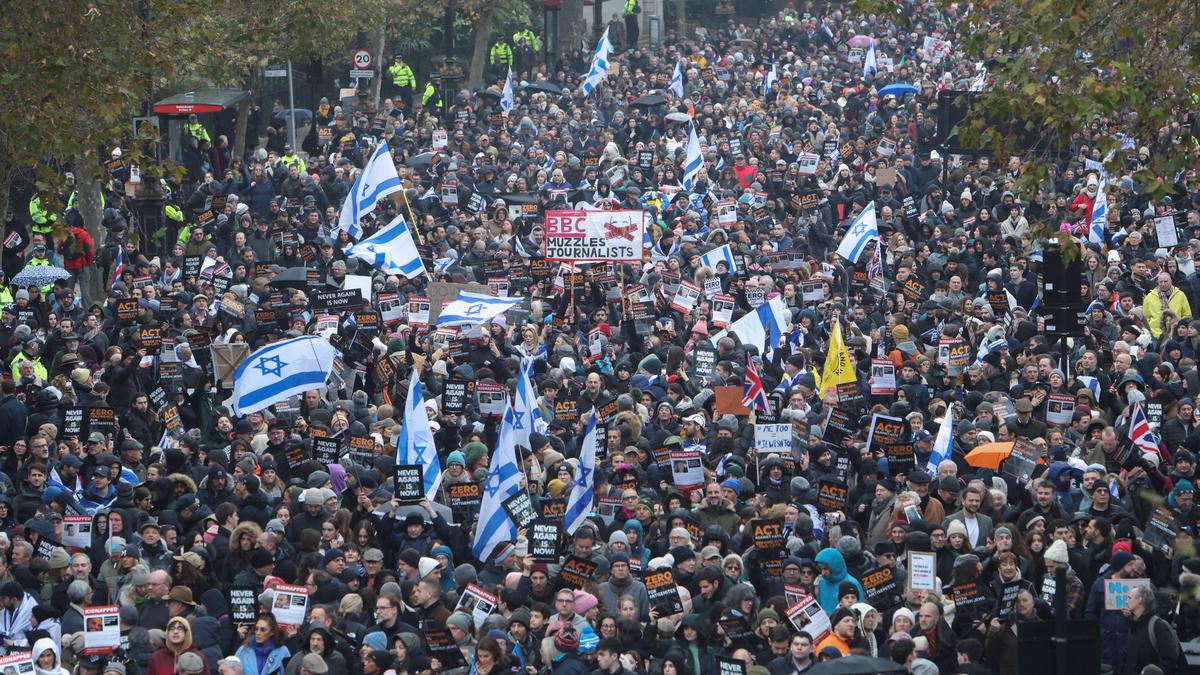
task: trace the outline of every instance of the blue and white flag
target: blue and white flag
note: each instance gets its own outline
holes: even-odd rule
[[[436,326],[464,326],[477,325],[487,322],[514,307],[521,302],[521,298],[496,297],[475,293],[460,291],[456,300],[452,302],[443,309],[436,322]]]
[[[387,144],[381,143],[372,154],[367,164],[354,183],[341,208],[335,232],[345,230],[355,239],[361,238],[362,230],[360,219],[374,210],[378,201],[391,194],[403,189]]]
[[[530,376],[532,365],[536,358],[523,358],[518,376],[516,396],[516,406],[514,410],[514,424],[515,442],[523,447],[531,448],[530,435],[535,432],[541,433],[545,431],[546,426],[542,418],[540,409],[536,403],[536,394],[533,388]]]
[[[325,338],[316,336],[304,336],[274,343],[261,348],[250,355],[234,372],[234,392],[231,401],[235,414],[246,415],[263,409],[274,403],[310,390],[324,388],[339,352]]]
[[[396,463],[400,465],[424,465],[423,480],[425,498],[433,502],[442,481],[443,475],[426,409],[420,378],[415,373],[410,378],[410,384],[406,401],[403,422],[397,441]]]
[[[1096,195],[1091,212],[1089,222],[1088,239],[1090,243],[1104,244],[1107,216],[1106,178],[1102,176],[1099,181]]]
[[[503,507],[503,501],[521,490],[522,472],[516,456],[513,424],[514,420],[512,406],[508,405],[483,489],[483,493],[472,551],[475,558],[482,563],[487,561],[497,544],[515,542],[517,538],[517,527]]]
[[[863,77],[865,78],[877,71],[877,63],[874,45],[871,44],[865,57],[863,63]]]
[[[591,510],[594,499],[594,476],[596,460],[596,447],[597,437],[595,408],[593,407],[579,454],[579,463],[566,508],[563,521],[565,533],[572,535],[584,523]]]
[[[763,92],[764,96],[768,95],[774,90],[774,86],[778,79],[777,65],[773,62],[771,68],[767,73],[764,79],[764,87]]]
[[[951,457],[953,448],[953,430],[954,424],[952,408],[948,406],[935,437],[931,454],[927,464],[927,469],[931,475],[936,475],[938,464],[942,461]]]
[[[606,77],[609,65],[609,59],[612,46],[609,37],[607,27],[598,42],[588,71],[581,86],[584,96],[589,95]]]
[[[515,106],[511,66],[508,71],[505,83],[500,100],[500,106],[503,111],[507,113],[511,112]]]
[[[673,74],[669,82],[668,90],[680,99],[684,99],[684,86],[683,73],[681,64],[677,59]]]
[[[866,207],[854,220],[842,240],[837,250],[837,254],[852,263],[857,263],[863,251],[869,243],[880,239],[877,225],[875,205],[873,200]]]
[[[411,231],[402,215],[397,215],[390,223],[370,237],[343,250],[345,255],[366,261],[383,272],[401,274],[408,278],[415,278],[426,272]]]
[[[944,330],[944,319],[934,326],[920,334],[925,344],[933,345],[938,342]]]
[[[693,124],[689,126],[689,135],[682,172],[683,174],[683,186],[688,192],[692,190],[696,179],[703,165],[703,158],[700,143]]]
[[[442,258],[434,259],[433,262],[436,271],[443,273],[451,266],[457,262],[457,258],[453,257]]]
[[[1101,384],[1097,377],[1090,376],[1077,376],[1078,382],[1088,388],[1093,394],[1094,399],[1098,401],[1101,395]]]
[[[726,244],[705,253],[700,256],[702,265],[708,266],[716,272],[718,263],[725,262],[730,273],[737,273],[737,268],[730,244]]]
[[[731,333],[737,336],[743,345],[756,347],[760,353],[765,354],[779,344],[780,339],[789,322],[786,316],[787,312],[781,296],[777,296],[732,323],[727,331],[721,331],[710,338],[710,343],[715,347],[721,338]]]
[[[986,341],[981,342],[974,365],[981,366],[986,358],[991,354],[996,352],[1007,345],[1007,341],[1002,337],[992,341]]]

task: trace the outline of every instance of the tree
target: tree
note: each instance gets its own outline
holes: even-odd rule
[[[1027,194],[1049,177],[1051,161],[1087,142],[1093,160],[1102,161],[1109,173],[1118,176],[1131,170],[1125,155],[1132,143],[1151,147],[1151,160],[1132,171],[1143,190],[1159,196],[1173,190],[1180,172],[1195,169],[1200,152],[1194,129],[1188,128],[1189,110],[1196,111],[1200,57],[1200,40],[1195,39],[1200,17],[1193,2],[1146,3],[1135,0],[1109,0],[1100,4],[1083,0],[979,0],[964,9],[963,4],[936,0],[943,10],[957,17],[959,33],[966,36],[960,48],[987,67],[986,83],[971,116],[960,128],[966,139],[990,148],[1001,162],[1016,153],[1023,161],[1022,187]],[[858,0],[855,8],[860,14],[879,13],[908,25],[907,15],[896,0]],[[1015,152],[1020,137],[1035,139],[1035,151]]]

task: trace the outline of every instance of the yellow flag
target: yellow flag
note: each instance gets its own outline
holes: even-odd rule
[[[854,363],[846,347],[841,335],[840,321],[835,320],[833,331],[830,341],[821,382],[821,396],[824,397],[831,388],[836,391],[837,385],[857,382],[857,374],[855,370]]]

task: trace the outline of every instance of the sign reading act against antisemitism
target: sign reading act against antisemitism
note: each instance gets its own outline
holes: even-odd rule
[[[610,261],[640,261],[642,257],[645,223],[643,212],[634,210],[614,211],[546,211],[544,259],[554,261],[587,262]]]

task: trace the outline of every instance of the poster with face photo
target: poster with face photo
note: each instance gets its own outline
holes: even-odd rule
[[[101,654],[110,653],[120,645],[119,610],[119,605],[105,605],[84,608],[84,640],[85,654]]]

